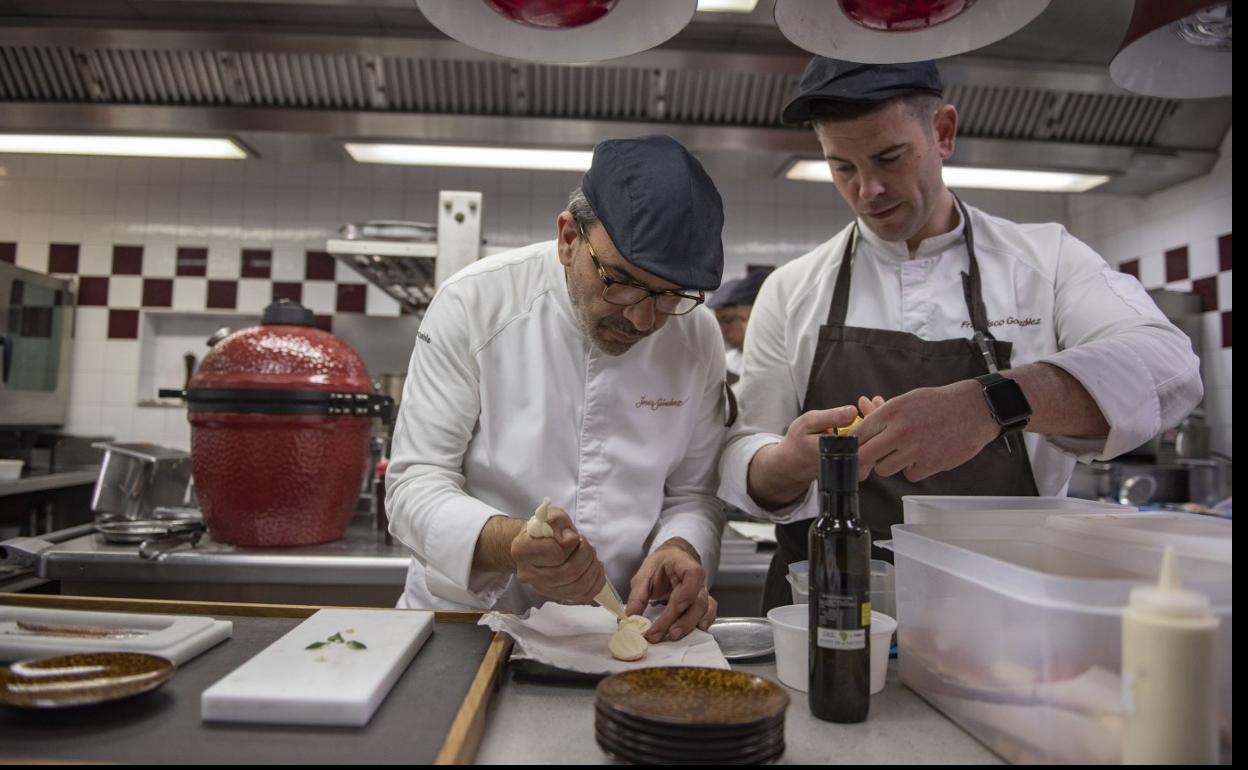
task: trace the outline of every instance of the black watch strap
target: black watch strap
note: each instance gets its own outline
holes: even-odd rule
[[[1021,432],[1029,423],[1032,413],[1028,402],[1019,385],[1013,380],[1005,377],[997,372],[991,372],[975,378],[983,387],[984,396],[991,415],[1000,427],[1002,434]]]

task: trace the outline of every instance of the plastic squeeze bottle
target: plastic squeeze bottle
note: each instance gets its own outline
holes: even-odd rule
[[[1123,764],[1166,764],[1217,763],[1219,721],[1216,650],[1219,621],[1211,612],[1208,596],[1180,587],[1177,563],[1172,547],[1166,547],[1157,586],[1133,588],[1123,614],[1122,635],[1122,676],[1124,713],[1127,717],[1122,756]]]

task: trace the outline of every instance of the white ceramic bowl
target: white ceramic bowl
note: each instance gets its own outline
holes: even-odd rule
[[[782,683],[802,693],[808,691],[809,669],[809,645],[808,632],[809,606],[804,603],[773,608],[767,615],[773,630],[777,675]],[[891,617],[872,610],[871,637],[871,694],[876,694],[884,689],[892,637],[897,627],[897,621]]]
[[[0,459],[0,481],[11,481],[19,479],[24,465],[24,461],[15,459]]]

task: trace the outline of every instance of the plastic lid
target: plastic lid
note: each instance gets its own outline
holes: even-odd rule
[[[1198,592],[1181,589],[1177,560],[1173,548],[1168,546],[1164,552],[1157,587],[1139,587],[1131,590],[1128,608],[1151,615],[1168,617],[1176,619],[1197,619],[1210,617],[1210,602],[1208,597]]]
[[[261,325],[274,325],[315,326],[315,317],[311,310],[295,302],[285,299],[279,299],[265,308],[261,321]]]

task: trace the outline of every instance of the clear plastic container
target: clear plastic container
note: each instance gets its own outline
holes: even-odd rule
[[[896,618],[894,566],[888,562],[876,559],[871,559],[871,577],[870,598],[873,610],[880,612],[891,617]],[[804,604],[808,603],[809,585],[809,561],[799,561],[790,565],[787,580],[790,585],[794,604]]]
[[[899,662],[902,681],[1010,762],[1075,763],[1119,763],[1124,721],[1120,675],[1121,613],[1132,587],[1156,582],[1161,560],[1160,551],[1048,527],[901,525],[893,527],[897,593]],[[1231,717],[1231,564],[1186,557],[1179,559],[1184,586],[1207,594],[1222,624],[1219,630],[1223,744],[1229,753]]]
[[[1065,497],[1051,497],[929,496],[903,495],[903,523],[908,524],[1041,526],[1049,516],[1061,514],[1084,513],[1121,513],[1135,511],[1136,507]]]
[[[1045,526],[1080,535],[1087,535],[1155,549],[1160,552],[1168,545],[1175,549],[1175,554],[1232,563],[1232,521],[1195,513],[1160,511],[1122,514],[1070,514],[1049,517]]]

